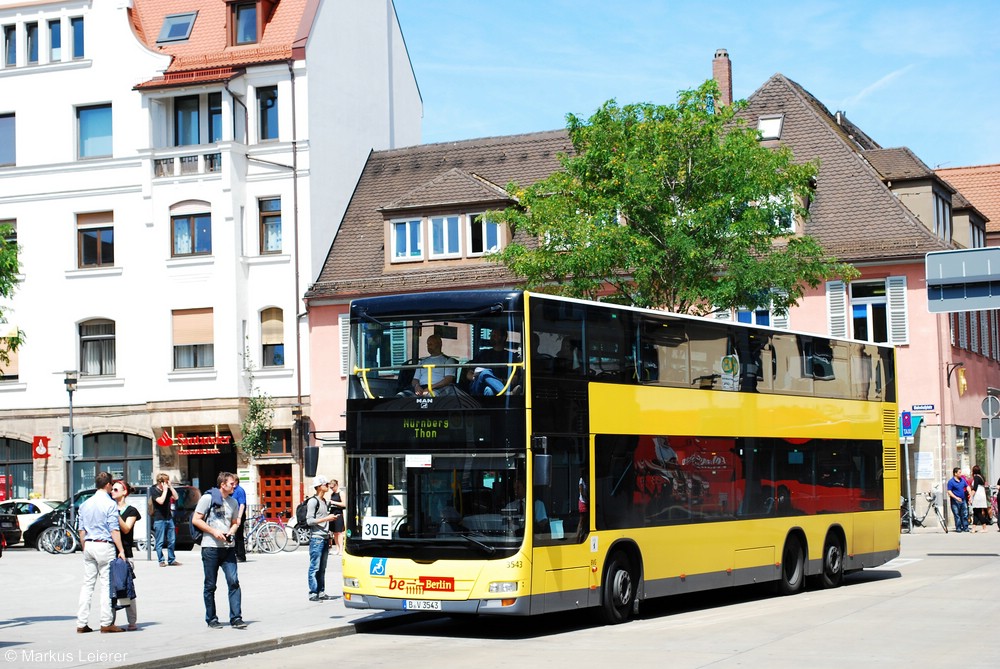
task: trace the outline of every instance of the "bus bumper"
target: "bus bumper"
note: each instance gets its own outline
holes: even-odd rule
[[[408,611],[453,614],[524,616],[530,614],[530,597],[522,597],[504,600],[498,599],[477,599],[458,601],[439,600],[440,609],[409,609],[403,605],[408,600],[350,593],[345,593],[343,601],[347,609],[355,609],[404,610]]]

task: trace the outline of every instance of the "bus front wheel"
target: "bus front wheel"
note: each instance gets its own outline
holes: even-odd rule
[[[784,595],[796,594],[802,589],[805,578],[805,559],[803,546],[799,539],[794,537],[789,537],[786,541],[782,555],[782,561],[780,567],[780,575],[777,587],[779,594]]]
[[[602,587],[601,600],[601,609],[602,619],[609,624],[615,624],[627,622],[631,617],[635,603],[637,583],[631,562],[626,554],[621,551],[616,551],[611,557],[606,568]]]

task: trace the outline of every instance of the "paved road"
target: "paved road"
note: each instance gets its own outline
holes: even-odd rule
[[[254,556],[240,567],[247,630],[211,630],[205,625],[201,593],[202,571],[198,550],[179,554],[182,567],[159,568],[155,562],[137,561],[139,632],[109,635],[75,633],[75,612],[82,572],[81,556],[54,556],[23,548],[8,549],[0,560],[0,667],[63,668],[86,666],[170,668],[196,665],[256,653],[244,660],[270,667],[308,667],[348,661],[359,667],[449,668],[532,666],[620,666],[623,657],[638,666],[705,667],[827,667],[877,662],[883,667],[949,666],[957,661],[964,669],[997,666],[996,621],[1000,619],[1000,533],[946,535],[929,529],[903,536],[902,557],[886,566],[849,577],[842,588],[781,598],[753,588],[666,599],[644,604],[640,619],[626,625],[604,628],[583,615],[547,616],[535,619],[452,619],[431,615],[348,611],[339,599],[340,563],[332,559],[327,576],[335,601],[308,603],[305,583],[308,551]],[[220,616],[226,616],[225,596],[217,593]]]
[[[205,623],[202,593],[203,571],[199,550],[177,553],[181,566],[159,568],[156,561],[136,560],[138,631],[118,634],[76,634],[76,609],[83,572],[81,552],[74,555],[53,555],[18,546],[5,551],[0,562],[0,669],[70,668],[83,666],[171,668],[353,633],[358,620],[380,621],[400,614],[375,614],[346,610],[340,598],[341,571],[339,558],[331,556],[327,575],[328,593],[337,598],[326,602],[309,602],[306,580],[309,553],[304,546],[293,552],[270,555],[250,555],[247,563],[240,564],[239,571],[247,630],[209,629]],[[229,620],[225,581],[220,571],[216,599],[220,619]],[[99,628],[99,612],[96,600],[92,608],[91,628]],[[125,615],[121,610],[116,621],[124,625]]]
[[[266,667],[316,667],[350,663],[352,667],[399,669],[476,669],[521,667],[704,668],[832,669],[853,666],[877,666],[883,669],[959,666],[963,669],[995,668],[1000,662],[996,623],[1000,618],[1000,535],[995,528],[988,534],[944,534],[937,530],[902,536],[902,556],[884,567],[849,576],[841,588],[826,591],[813,590],[791,597],[772,596],[768,587],[748,588],[664,599],[644,604],[638,621],[612,627],[595,624],[589,615],[556,615],[530,619],[455,619],[416,613],[378,631],[360,627],[357,634],[254,655],[240,661]],[[222,663],[207,663],[206,668],[223,669]]]

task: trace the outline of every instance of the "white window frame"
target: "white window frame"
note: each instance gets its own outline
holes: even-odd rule
[[[424,260],[424,229],[423,218],[402,218],[390,220],[390,255],[391,263],[419,262]],[[405,231],[405,242],[404,247],[405,255],[397,255],[397,242],[400,225]],[[415,226],[417,230],[417,249],[411,247],[412,231]]]
[[[886,278],[886,328],[889,345],[905,345],[909,343],[907,294],[905,276],[891,276]],[[829,281],[826,285],[828,328],[831,336],[846,338],[854,335],[848,332],[853,319],[847,284],[842,281]]]
[[[462,257],[462,245],[461,234],[462,228],[460,215],[443,215],[427,217],[428,241],[428,251],[431,259],[439,259],[458,258]],[[441,233],[442,252],[435,252],[439,229]]]
[[[759,116],[757,129],[761,134],[761,141],[778,140],[781,136],[783,124],[783,114],[777,115]]]
[[[466,253],[467,257],[480,257],[498,252],[504,248],[501,224],[490,220],[486,217],[485,212],[478,212],[466,214],[466,232],[467,246]],[[472,249],[473,231],[476,227],[480,228],[483,245],[483,250],[477,252]],[[487,245],[488,232],[491,227],[495,229],[496,233],[496,244],[495,248],[488,248]],[[480,221],[475,221],[478,216]]]

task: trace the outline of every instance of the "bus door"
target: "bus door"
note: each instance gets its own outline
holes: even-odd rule
[[[591,560],[597,557],[589,551],[591,493],[591,474],[587,457],[588,449],[587,438],[545,435],[532,438],[531,476],[532,482],[530,500],[532,511],[530,537],[532,568],[532,612],[557,611],[591,605]]]

